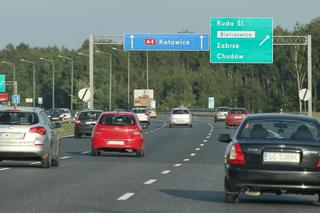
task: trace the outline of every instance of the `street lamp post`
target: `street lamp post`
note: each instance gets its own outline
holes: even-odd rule
[[[33,107],[35,107],[35,62],[24,59],[20,59],[20,61],[34,65],[33,66]]]
[[[80,52],[79,52],[76,54],[83,56],[89,57],[89,58],[91,57],[87,54]],[[88,105],[88,109],[93,109],[89,100]],[[90,76],[91,76],[89,71],[89,86],[90,84]],[[91,90],[90,90],[92,97],[93,95],[93,94]]]
[[[71,95],[70,102],[70,109],[72,112],[73,108],[73,86],[74,76],[73,72],[74,73],[73,69],[74,65],[74,61],[73,58],[65,56],[59,55],[58,56],[58,57],[63,58],[67,60],[70,60],[71,62],[71,86],[70,97]]]
[[[128,56],[127,65],[128,63],[128,83],[127,83],[128,85],[127,88],[128,86],[127,97],[128,95],[127,100],[127,107],[129,111],[130,105],[130,52],[127,52]],[[119,51],[124,52],[124,51],[114,47],[111,48],[114,50],[115,50]]]
[[[113,54],[104,52],[97,50],[94,51],[97,53],[99,53],[109,56],[109,110],[113,109],[112,108],[112,55]]]
[[[55,108],[55,71],[54,60],[49,59],[41,57],[39,59],[41,60],[48,61],[52,63],[52,108]]]

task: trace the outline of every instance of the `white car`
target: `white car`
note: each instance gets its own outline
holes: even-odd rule
[[[192,125],[192,115],[189,109],[185,107],[182,107],[178,108],[173,108],[170,114],[169,122],[169,126],[170,128],[173,126],[182,125],[189,126],[191,129]]]
[[[150,124],[150,116],[148,111],[147,108],[134,108],[130,111],[136,114],[139,120],[143,127],[148,128]]]

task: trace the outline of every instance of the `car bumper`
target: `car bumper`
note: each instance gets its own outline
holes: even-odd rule
[[[80,134],[92,134],[92,133],[94,126],[95,125],[77,125],[79,126],[75,126],[75,133]]]
[[[219,121],[222,120],[226,120],[226,115],[215,115],[215,120]]]
[[[226,126],[239,126],[242,121],[243,120],[234,120],[230,121],[226,121]]]
[[[28,146],[0,146],[0,159],[7,160],[28,160],[39,159],[44,157],[48,154],[49,150],[49,146],[44,146],[46,145],[40,146],[35,145],[32,145]]]
[[[242,168],[239,166],[227,165],[226,170],[226,177],[232,187],[226,190],[229,191],[241,191],[249,189],[254,191],[269,192],[276,192],[274,193],[285,191],[295,193],[303,193],[308,194],[308,192],[320,192],[320,171],[286,171],[264,170],[250,169]]]
[[[139,150],[142,148],[143,144],[143,139],[142,137],[138,137],[127,139],[109,139],[97,137],[93,137],[92,140],[92,145],[94,149],[102,150],[119,149],[117,150],[121,149],[125,150],[128,149]],[[121,141],[124,143],[122,144],[109,144],[109,141]]]

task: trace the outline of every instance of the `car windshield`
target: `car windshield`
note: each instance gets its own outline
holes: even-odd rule
[[[319,143],[319,127],[315,124],[311,122],[302,121],[296,120],[282,120],[277,119],[273,120],[249,120],[245,123],[244,123],[240,132],[240,139],[274,139],[295,140],[315,140]]]
[[[184,109],[175,109],[177,110],[173,110],[172,113],[173,114],[189,114],[189,111]]]
[[[245,114],[248,112],[244,109],[231,109],[229,112],[229,114]]]
[[[85,112],[81,112],[79,116],[79,119],[82,120],[95,120],[100,116],[101,112],[95,111],[87,111]]]
[[[225,107],[223,108],[217,108],[217,110],[215,111],[220,112],[228,112],[230,108]]]
[[[98,123],[98,124],[102,125],[113,126],[131,126],[136,124],[135,120],[133,116],[121,115],[105,115],[101,117]]]
[[[0,112],[0,125],[6,125],[10,124],[21,125],[30,125],[39,123],[39,120],[37,114],[32,112]]]

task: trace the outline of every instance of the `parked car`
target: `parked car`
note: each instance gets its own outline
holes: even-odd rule
[[[41,167],[45,168],[49,168],[52,166],[58,166],[60,158],[60,143],[59,138],[55,131],[55,125],[52,124],[45,112],[41,108],[25,107],[4,107],[0,109],[0,161],[5,160],[41,160]]]
[[[189,109],[185,107],[180,107],[176,108],[173,108],[170,114],[169,121],[169,126],[170,128],[174,126],[182,125],[189,126],[191,129],[192,125],[192,115]]]
[[[101,151],[110,152],[123,152],[136,153],[136,157],[140,157],[144,156],[144,143],[143,132],[138,118],[135,113],[127,112],[105,112],[101,114],[101,115],[94,129],[92,137],[92,146],[91,153],[93,156],[100,155]]]
[[[248,114],[248,111],[244,108],[234,108],[230,109],[226,117],[226,128],[229,128],[231,126],[239,126],[239,125],[245,118]]]
[[[147,108],[132,108],[131,112],[135,113],[137,116],[143,128],[148,128],[150,124],[150,118]]]
[[[76,120],[75,119],[74,136],[76,138],[81,138],[83,134],[84,135],[91,135],[93,129],[96,124],[96,122],[102,112],[102,110],[85,110],[80,112]]]
[[[320,170],[320,158],[319,154],[320,146],[319,140],[320,130],[320,125],[319,121],[311,117],[298,115],[266,114],[258,114],[254,115],[250,115],[241,123],[232,140],[229,134],[221,134],[218,139],[223,142],[229,143],[225,152],[225,201],[230,203],[239,202],[239,193],[243,192],[248,195],[253,195],[257,196],[263,193],[274,193],[279,195],[288,193],[299,194],[317,194],[320,202],[320,188],[319,184]]]
[[[217,107],[214,111],[213,115],[214,119],[215,122],[223,120],[224,121],[225,121],[228,113],[230,109],[230,107]]]

